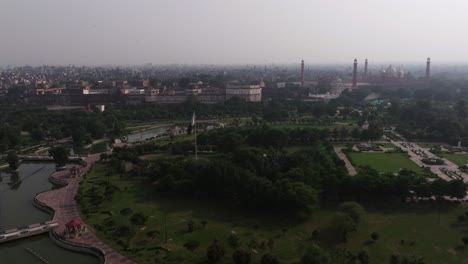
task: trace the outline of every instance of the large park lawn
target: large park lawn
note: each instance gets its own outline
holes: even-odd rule
[[[336,206],[327,206],[314,214],[305,222],[294,222],[290,216],[270,215],[263,215],[253,212],[240,211],[215,201],[200,201],[190,198],[156,196],[150,185],[141,183],[141,179],[133,177],[112,175],[105,176],[107,169],[103,164],[96,164],[81,185],[84,200],[81,208],[90,208],[90,212],[83,215],[86,223],[96,230],[98,236],[114,248],[139,263],[202,263],[206,258],[206,249],[216,237],[225,248],[226,254],[221,263],[232,263],[232,250],[229,246],[228,237],[233,233],[237,234],[243,248],[254,248],[257,253],[253,253],[253,263],[259,263],[262,254],[269,252],[278,257],[281,263],[292,263],[298,260],[310,243],[309,239],[313,230],[321,230],[327,227],[332,213]],[[437,211],[428,205],[398,204],[393,210],[383,211],[368,210],[368,221],[360,227],[357,232],[351,235],[347,243],[334,246],[347,248],[355,252],[362,249],[368,249],[371,263],[387,263],[391,254],[397,253],[424,257],[427,263],[464,263],[468,255],[468,249],[462,247],[461,237],[466,235],[468,225],[456,226],[457,215],[462,214],[468,207],[464,205],[454,209],[448,209],[442,212],[440,224],[437,224]],[[110,199],[105,199],[98,207],[94,206],[90,191],[94,187],[98,194],[103,194],[103,185],[108,180],[119,188]],[[131,208],[133,212],[142,212],[149,217],[144,227],[138,227],[130,224],[130,215],[123,216],[119,212],[125,208]],[[123,225],[128,226],[137,233],[130,240],[112,235],[116,228]],[[183,247],[184,243],[192,239],[198,241],[200,245],[193,253]],[[368,243],[370,233],[375,231],[380,234],[380,239],[374,243]],[[197,227],[194,232],[189,232],[187,226],[188,221],[193,221]],[[167,226],[168,243],[165,243],[165,226]],[[123,249],[122,242],[129,243],[128,250]],[[147,234],[152,231],[158,231],[154,236]],[[166,253],[160,247],[167,249],[171,253]],[[327,243],[323,247],[335,247]],[[201,224],[206,220],[206,226]],[[121,240],[120,245],[115,242]]]
[[[422,148],[431,148],[435,146],[433,145],[437,145],[433,143],[421,142],[417,142],[416,144]]]
[[[327,128],[331,130],[336,129],[340,129],[345,128],[349,130],[351,130],[355,128],[359,128],[356,124],[350,123],[341,123],[337,122],[331,123],[326,123],[322,124],[318,123],[300,123],[288,122],[285,122],[281,123],[275,123],[269,124],[273,127],[276,128],[285,129],[306,128],[316,128],[320,129]]]
[[[386,173],[389,172],[398,172],[402,168],[408,169],[412,170],[416,172],[422,172],[422,169],[409,159],[406,154],[400,153],[360,153],[352,152],[347,154],[349,159],[358,171],[360,166],[369,166],[374,169],[378,171]]]
[[[453,154],[445,153],[439,156],[446,158],[451,161],[455,163],[456,165],[461,166],[468,164],[468,154]]]

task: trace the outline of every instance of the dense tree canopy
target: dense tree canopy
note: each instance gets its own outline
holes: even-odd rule
[[[69,150],[65,147],[60,146],[56,147],[49,149],[49,155],[53,157],[54,162],[59,166],[65,166],[68,160],[69,154]]]

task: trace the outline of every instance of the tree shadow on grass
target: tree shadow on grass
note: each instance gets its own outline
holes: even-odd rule
[[[264,229],[274,229],[278,230],[285,227],[294,226],[303,222],[287,214],[283,215],[279,212],[273,210],[269,211],[268,208],[259,208],[250,210],[241,208],[229,201],[204,198],[195,198],[192,196],[184,196],[179,194],[161,193],[156,193],[152,185],[148,185],[137,181],[132,181],[133,187],[128,189],[136,190],[134,194],[138,201],[145,204],[149,201],[153,201],[157,210],[169,214],[185,212],[189,212],[192,218],[203,220],[207,220],[209,225],[210,220],[224,222],[230,226],[249,227],[258,226]]]

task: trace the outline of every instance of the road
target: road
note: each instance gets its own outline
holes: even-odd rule
[[[405,151],[409,154],[411,160],[421,167],[422,166],[429,167],[432,172],[441,178],[447,180],[451,180],[453,179],[441,170],[441,169],[449,171],[455,172],[460,175],[464,182],[468,182],[468,176],[465,172],[460,171],[458,166],[449,160],[445,158],[441,158],[432,153],[426,149],[421,147],[415,143],[403,140],[397,141],[391,140],[391,143]],[[424,153],[428,157],[426,158],[431,158],[440,159],[444,161],[444,165],[429,165],[422,162],[423,157],[414,152]],[[400,135],[393,131],[393,133],[402,139],[405,139]]]
[[[353,176],[357,174],[357,172],[356,170],[351,163],[345,154],[342,150],[344,148],[340,147],[334,147],[334,150],[338,157],[345,162],[345,166],[350,176]]]

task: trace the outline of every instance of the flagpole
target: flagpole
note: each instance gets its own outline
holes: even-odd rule
[[[196,120],[196,116],[194,112],[195,119],[194,126],[195,133],[194,131],[195,148],[195,160],[198,160],[197,145],[197,131]]]

